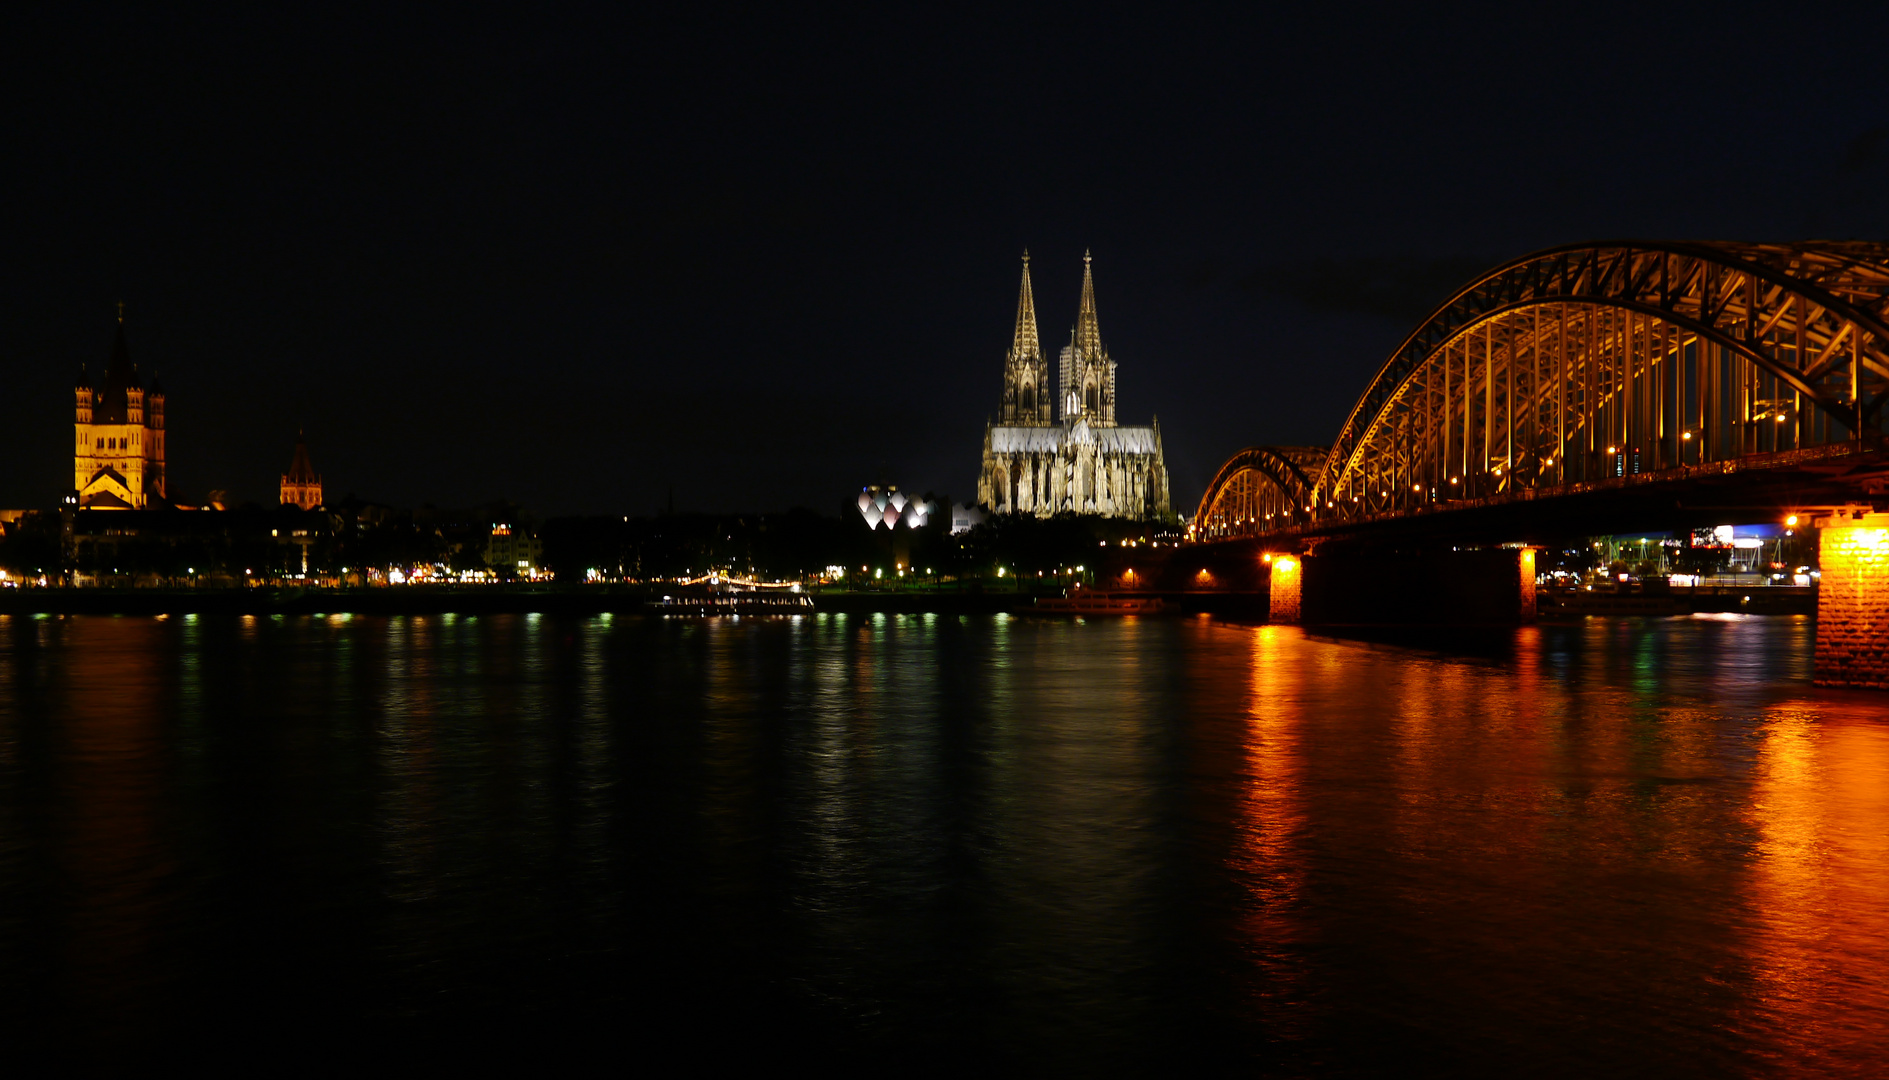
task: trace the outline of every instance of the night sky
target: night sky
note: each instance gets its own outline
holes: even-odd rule
[[[1221,459],[1249,443],[1326,444],[1385,357],[1431,307],[1480,270],[1537,248],[1593,238],[1889,238],[1889,100],[1880,48],[1886,19],[1722,4],[1667,11],[1563,5],[1385,16],[1347,5],[1174,16],[1156,6],[813,13],[698,6],[659,20],[635,4],[586,9],[444,7],[425,15],[255,12],[236,20],[67,6],[6,22],[0,265],[0,507],[50,507],[71,485],[71,388],[81,363],[102,370],[120,300],[134,360],[166,384],[172,498],[194,503],[213,487],[270,504],[301,425],[333,502],[348,494],[402,506],[513,500],[540,514],[657,512],[673,492],[679,510],[835,509],[859,485],[881,479],[966,500],[974,495],[983,423],[995,411],[1024,247],[1030,248],[1045,347],[1059,349],[1075,316],[1084,248],[1093,249],[1101,330],[1118,368],[1122,422],[1160,417],[1177,509],[1188,512]]]

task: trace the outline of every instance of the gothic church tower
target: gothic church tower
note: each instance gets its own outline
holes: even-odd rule
[[[1008,426],[1049,426],[1052,422],[1052,402],[1049,395],[1048,366],[1040,348],[1038,326],[1034,305],[1027,249],[1023,255],[1022,279],[1013,342],[1006,359],[1003,394],[1000,405],[1001,423]]]
[[[1072,332],[1071,344],[1063,349],[1059,359],[1059,405],[1063,422],[1085,419],[1092,427],[1112,427],[1116,425],[1115,364],[1109,357],[1101,341],[1094,292],[1090,253],[1085,251],[1083,280],[1077,325]]]
[[[299,429],[289,471],[282,475],[280,487],[280,504],[293,505],[305,510],[319,509],[323,504],[322,482],[320,475],[313,469],[303,433]]]

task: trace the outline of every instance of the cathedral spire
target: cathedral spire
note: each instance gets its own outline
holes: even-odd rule
[[[1094,294],[1091,264],[1093,256],[1085,249],[1084,270],[1078,321],[1075,333],[1075,343],[1089,361],[1099,360],[1103,354]]]
[[[1034,306],[1033,293],[1029,267],[1030,258],[1026,248],[1021,259],[1023,264],[1020,293],[1011,357],[1018,359],[1040,357],[1041,353],[1039,341],[1038,323]]]

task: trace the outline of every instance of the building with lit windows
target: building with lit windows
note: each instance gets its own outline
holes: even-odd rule
[[[542,541],[525,527],[508,522],[493,523],[483,557],[485,564],[495,572],[507,572],[523,576],[533,575],[539,567],[542,554]]]
[[[1044,518],[1063,511],[1138,518],[1169,513],[1169,487],[1158,422],[1145,427],[1117,424],[1116,365],[1102,343],[1096,309],[1090,256],[1086,254],[1079,312],[1069,345],[1060,351],[1054,394],[1050,388],[1048,363],[1041,349],[1026,251],[1013,342],[1006,359],[998,422],[986,425],[977,500],[994,513],[1022,512]]]
[[[148,391],[128,354],[121,307],[112,353],[98,386],[94,387],[82,366],[75,392],[74,503],[84,509],[146,509],[165,505],[165,467],[164,390],[154,377]]]

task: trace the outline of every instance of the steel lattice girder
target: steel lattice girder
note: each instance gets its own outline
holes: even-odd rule
[[[1256,476],[1276,490],[1285,505],[1300,507],[1308,505],[1311,497],[1312,481],[1324,464],[1327,451],[1319,447],[1254,446],[1238,451],[1222,466],[1208,486],[1195,516],[1196,530],[1207,528],[1224,496],[1238,488],[1245,478]]]
[[[1889,245],[1870,243],[1739,244],[1614,242],[1568,246],[1530,255],[1489,272],[1440,307],[1394,352],[1348,417],[1334,448],[1311,483],[1310,504],[1335,501],[1361,482],[1383,491],[1382,483],[1362,475],[1368,458],[1393,449],[1384,438],[1394,405],[1437,360],[1448,364],[1451,348],[1529,311],[1548,305],[1634,314],[1746,359],[1851,431],[1874,425],[1881,415],[1889,369]],[[1580,399],[1571,404],[1580,424],[1590,421],[1601,401]],[[1793,335],[1789,359],[1765,345],[1766,335]],[[1546,406],[1539,389],[1524,379],[1523,391],[1535,410]],[[1459,368],[1466,379],[1474,371],[1468,358]],[[1492,365],[1495,353],[1491,343],[1483,363]],[[1514,399],[1504,398],[1513,424]],[[1575,396],[1591,395],[1592,387],[1582,387]]]

